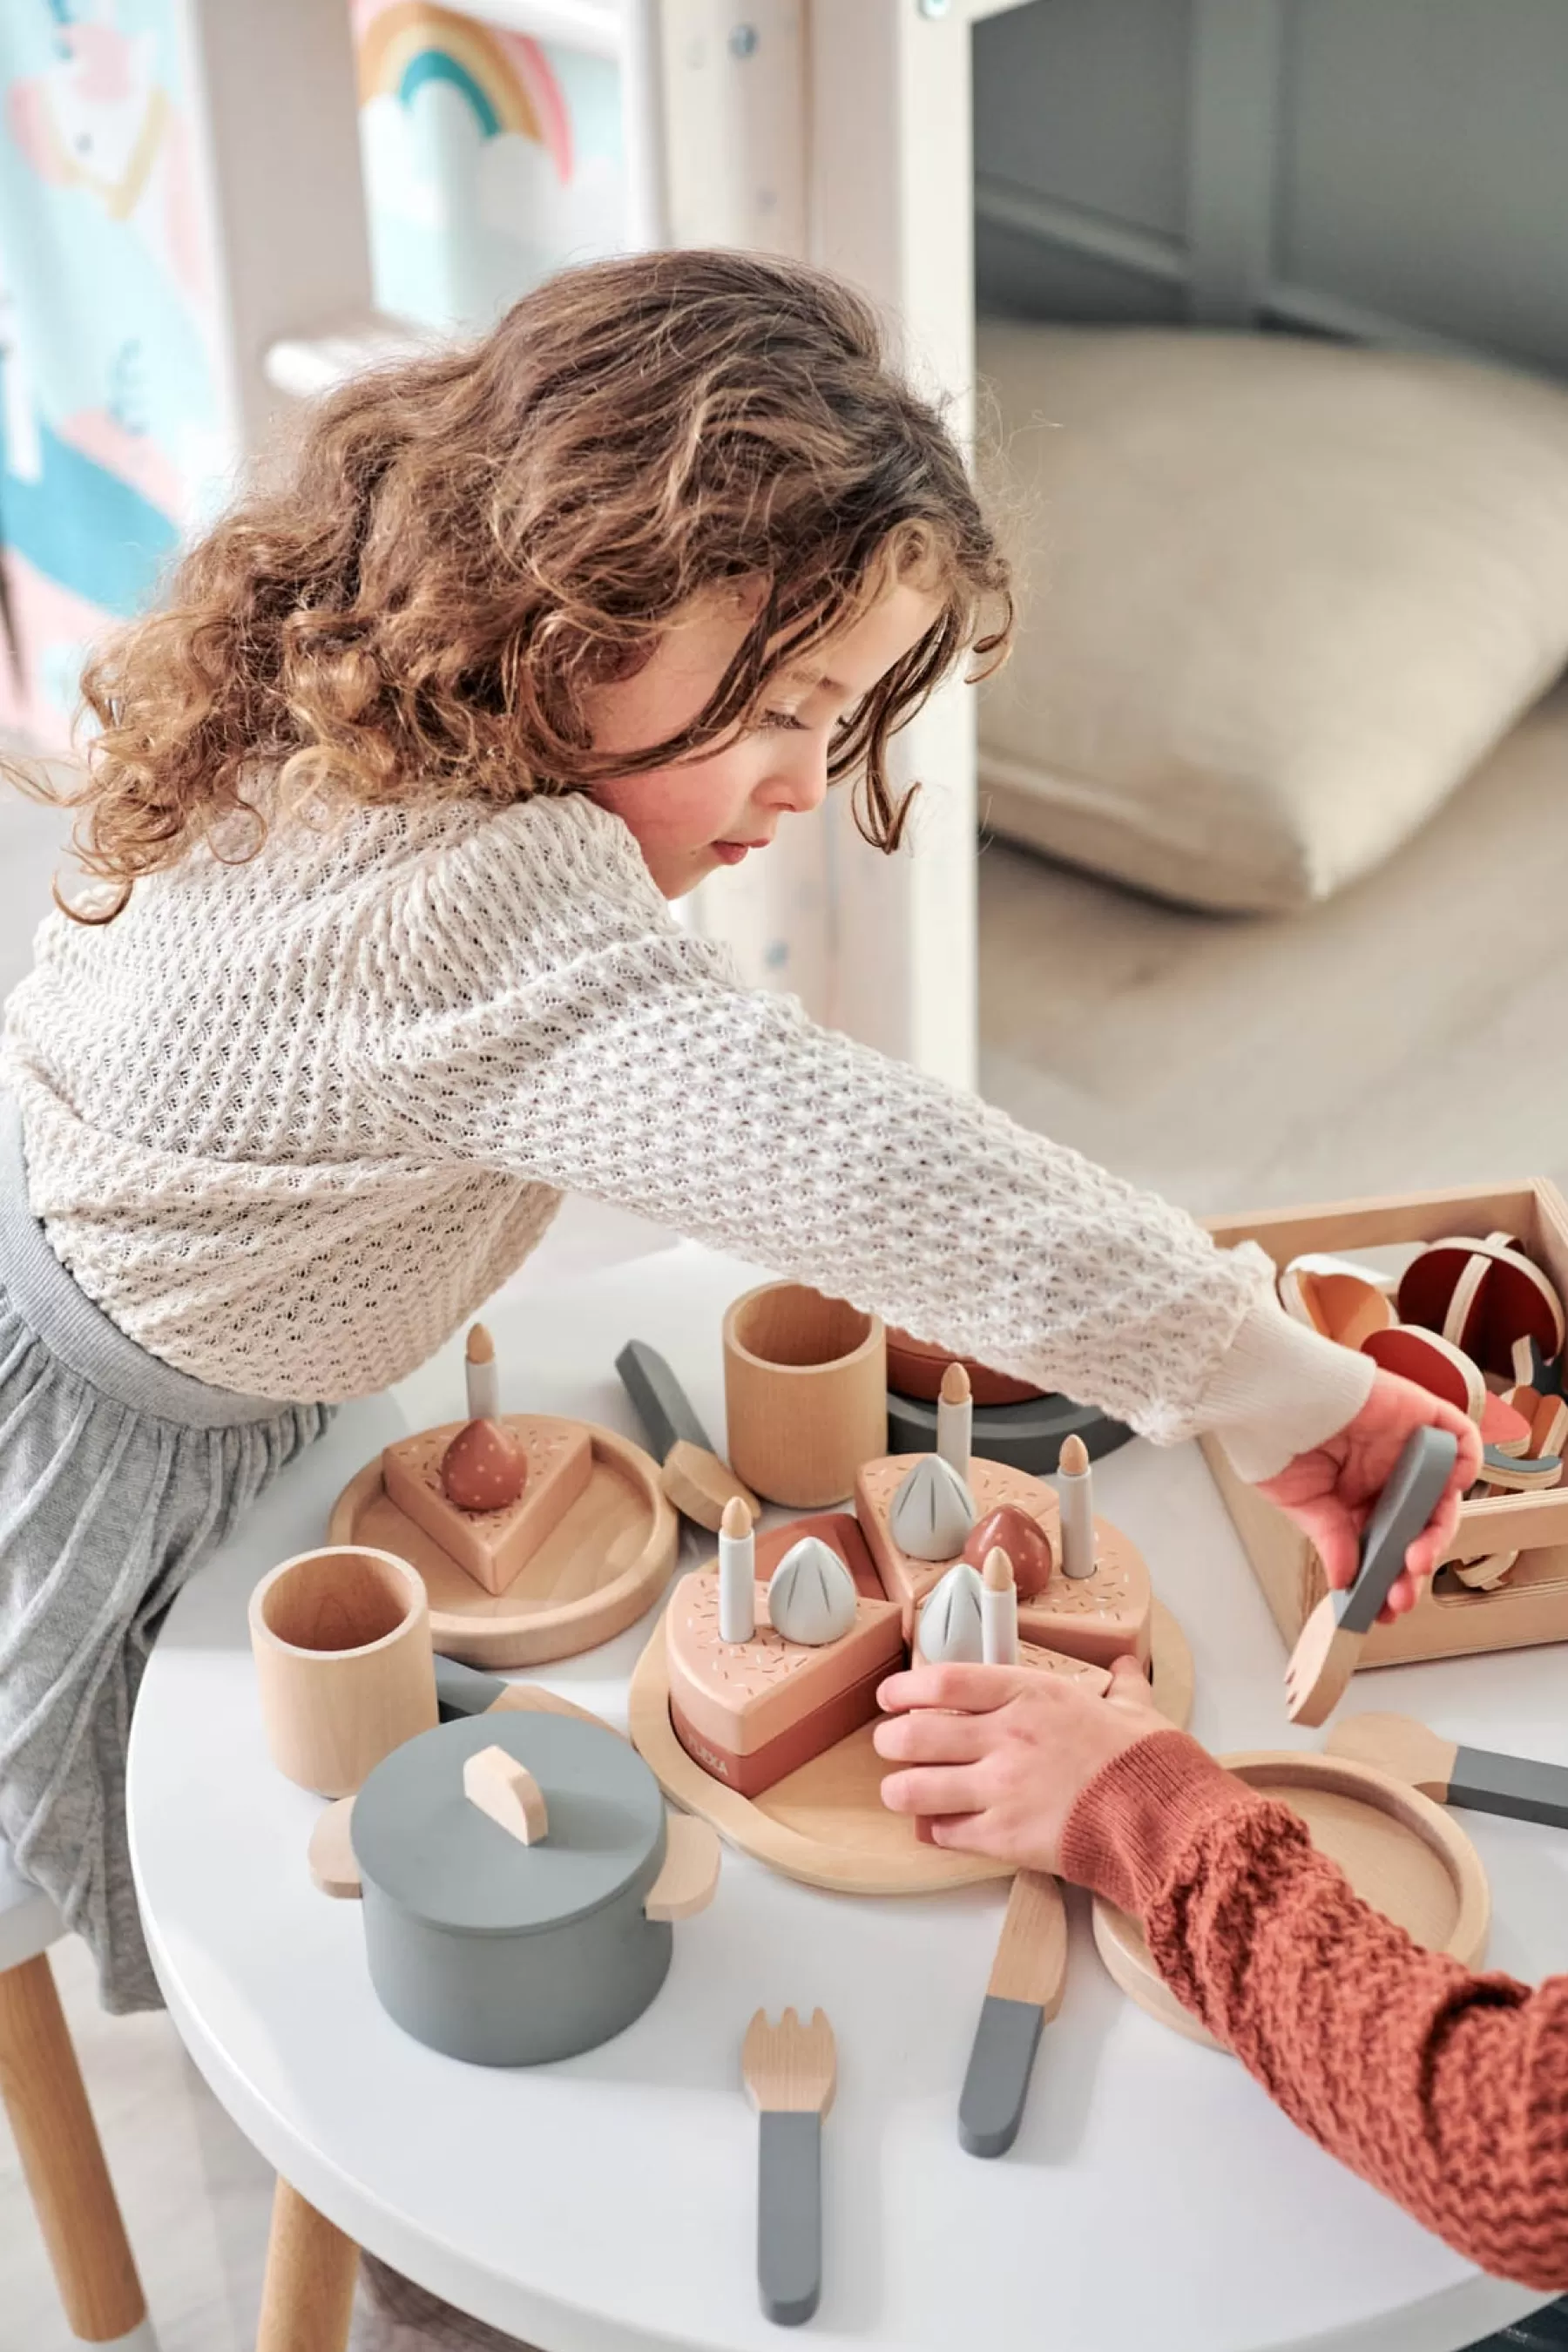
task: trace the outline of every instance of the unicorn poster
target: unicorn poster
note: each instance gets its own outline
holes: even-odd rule
[[[213,236],[197,156],[206,144],[185,47],[189,0],[0,0],[0,725],[17,726],[47,746],[65,740],[87,645],[153,600],[179,548],[227,496],[238,458],[223,398]],[[490,27],[429,0],[320,0],[348,12],[359,61],[361,142],[378,304],[435,330],[476,331],[556,267],[620,247],[624,215],[618,71],[611,61]]]

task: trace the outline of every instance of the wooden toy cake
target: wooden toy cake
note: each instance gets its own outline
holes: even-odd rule
[[[500,1411],[494,1347],[482,1324],[468,1333],[466,1364],[468,1417],[397,1439],[363,1467],[338,1498],[329,1521],[331,1542],[382,1549],[407,1560],[426,1584],[435,1645],[444,1654],[489,1667],[530,1665],[592,1648],[636,1620],[662,1591],[679,1545],[679,1526],[652,1457],[613,1431],[561,1416]]]
[[[1152,1593],[1142,1557],[1120,1531],[1093,1517],[1088,1454],[1075,1440],[1062,1453],[1063,1507],[1047,1481],[970,1454],[968,1382],[956,1365],[943,1382],[935,1453],[874,1459],[857,1474],[854,1513],[816,1514],[755,1538],[742,1505],[727,1510],[715,1565],[681,1580],[665,1618],[670,1720],[682,1747],[709,1775],[754,1797],[876,1717],[878,1685],[912,1656],[1016,1664],[1105,1685],[1109,1666],[1122,1654],[1149,1666]]]

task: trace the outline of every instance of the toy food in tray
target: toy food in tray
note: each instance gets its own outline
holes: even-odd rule
[[[1103,1688],[1111,1662],[1125,1654],[1149,1664],[1152,1596],[1144,1561],[1121,1532],[1099,1520],[1090,1573],[1069,1579],[1062,1572],[1058,1498],[1046,1481],[967,1454],[963,1436],[967,1384],[954,1383],[953,1410],[942,1419],[940,1454],[884,1458],[864,1465],[857,1479],[856,1511],[816,1514],[754,1537],[740,1514],[727,1523],[716,1565],[685,1578],[676,1589],[665,1622],[670,1719],[681,1745],[704,1771],[746,1796],[757,1795],[876,1717],[878,1685],[911,1657],[982,1656],[980,1628],[1002,1604],[1016,1662],[1036,1671],[1063,1674]],[[983,1601],[980,1570],[1000,1553],[1010,1565],[1016,1552],[1027,1563],[1015,1591],[1007,1572],[988,1569],[986,1582],[1006,1590]],[[948,1607],[955,1587],[965,1602],[973,1584],[973,1607]]]
[[[1370,1355],[1380,1368],[1425,1387],[1469,1416],[1481,1431],[1485,1475],[1469,1490],[1476,1498],[1536,1492],[1562,1482],[1568,1413],[1561,1393],[1565,1316],[1557,1290],[1515,1235],[1498,1230],[1482,1236],[1447,1235],[1423,1244],[1394,1284],[1330,1258],[1310,1255],[1292,1259],[1279,1274],[1279,1295],[1288,1313],[1341,1344]],[[1496,1589],[1514,1565],[1495,1551],[1458,1566],[1456,1572],[1479,1589]]]

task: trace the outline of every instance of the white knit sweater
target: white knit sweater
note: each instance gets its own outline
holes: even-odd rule
[[[37,967],[9,1000],[0,1068],[23,1113],[32,1206],[62,1263],[118,1326],[160,1359],[214,1385],[285,1400],[336,1400],[377,1390],[418,1365],[535,1246],[566,1188],[608,1200],[871,1309],[935,1342],[1110,1410],[1162,1441],[1216,1426],[1245,1475],[1260,1478],[1350,1419],[1366,1396],[1371,1367],[1286,1321],[1258,1250],[1219,1253],[1190,1218],[972,1098],[807,1021],[795,1001],[741,989],[724,952],[676,925],[625,825],[583,797],[512,805],[353,812],[325,831],[286,824],[249,862],[228,866],[204,852],[137,886],[124,912],[101,929],[51,917],[38,933]]]

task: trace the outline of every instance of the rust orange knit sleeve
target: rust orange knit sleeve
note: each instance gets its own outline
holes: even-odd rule
[[[1076,1802],[1064,1836],[1064,1871],[1140,1917],[1161,1976],[1303,2130],[1484,2270],[1545,2291],[1568,2289],[1568,1976],[1551,1979],[1534,1991],[1501,1974],[1476,1974],[1425,1950],[1355,1895],[1339,1869],[1314,1851],[1298,1817],[1226,1774],[1195,1742],[1174,1731],[1152,1734],[1102,1770]]]

